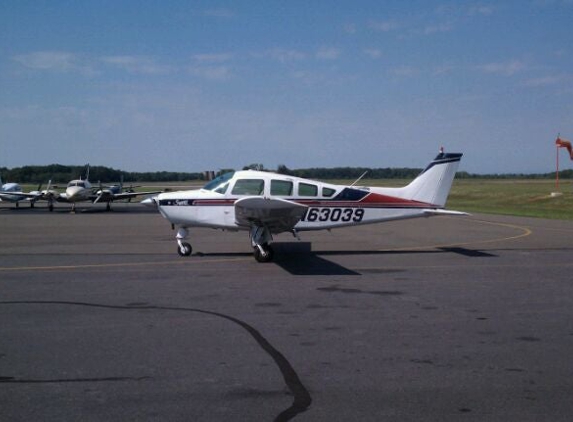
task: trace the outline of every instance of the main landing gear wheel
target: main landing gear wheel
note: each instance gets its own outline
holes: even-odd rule
[[[181,245],[179,245],[177,250],[179,255],[182,256],[190,256],[192,252],[192,248],[190,244],[185,242],[186,243],[181,243]]]
[[[264,263],[272,261],[274,254],[274,252],[271,246],[267,244],[263,244],[265,245],[258,245],[254,247],[254,256],[257,262]]]

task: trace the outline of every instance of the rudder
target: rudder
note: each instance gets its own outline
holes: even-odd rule
[[[403,188],[402,197],[415,201],[426,203],[442,209],[445,205],[463,153],[448,153],[440,152],[436,157],[410,184]]]

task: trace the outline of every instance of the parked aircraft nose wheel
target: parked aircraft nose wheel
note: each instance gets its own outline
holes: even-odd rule
[[[272,261],[274,254],[274,252],[271,246],[267,244],[263,244],[265,245],[255,246],[254,249],[254,256],[257,262],[264,263]]]
[[[190,244],[188,243],[183,243],[179,246],[178,247],[178,254],[181,256],[190,256],[192,252],[192,248]]]

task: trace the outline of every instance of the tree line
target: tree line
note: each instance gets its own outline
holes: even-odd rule
[[[29,184],[42,183],[46,183],[50,180],[54,183],[66,183],[74,179],[85,179],[87,174],[87,166],[81,166],[53,164],[44,166],[26,166],[9,169],[4,167],[0,168],[0,174],[4,183],[10,181]],[[119,182],[123,176],[124,182],[168,182],[177,181],[200,180],[204,179],[203,173],[169,172],[165,171],[155,172],[128,172],[103,166],[90,166],[89,171],[89,180],[93,182],[112,183]]]
[[[413,179],[421,172],[422,168],[383,168],[349,167],[290,169],[284,165],[279,165],[275,172],[303,178],[329,180],[339,179],[344,180],[356,180],[365,173],[365,177],[369,179]],[[54,183],[66,183],[74,179],[85,178],[87,166],[76,166],[53,164],[44,166],[26,166],[9,169],[5,167],[0,167],[0,174],[3,182],[14,182],[28,184],[45,184],[50,180]],[[125,183],[136,182],[165,182],[200,181],[206,180],[208,176],[203,172],[170,172],[166,171],[152,172],[128,172],[103,166],[90,166],[89,180],[93,182],[116,183],[120,181],[122,176]],[[556,177],[554,172],[539,174],[472,174],[462,171],[457,173],[456,177],[460,179],[482,178],[503,179],[548,179]],[[573,170],[564,170],[559,172],[559,177],[563,179],[573,179]],[[251,164],[242,168],[268,171],[262,164]],[[232,170],[226,169],[217,173],[217,175]]]

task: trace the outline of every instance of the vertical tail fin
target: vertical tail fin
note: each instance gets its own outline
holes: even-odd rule
[[[454,179],[460,161],[463,154],[459,153],[448,153],[440,152],[432,162],[427,166],[425,170],[408,185],[401,189],[401,197],[411,200],[427,203],[440,208],[444,207]]]

